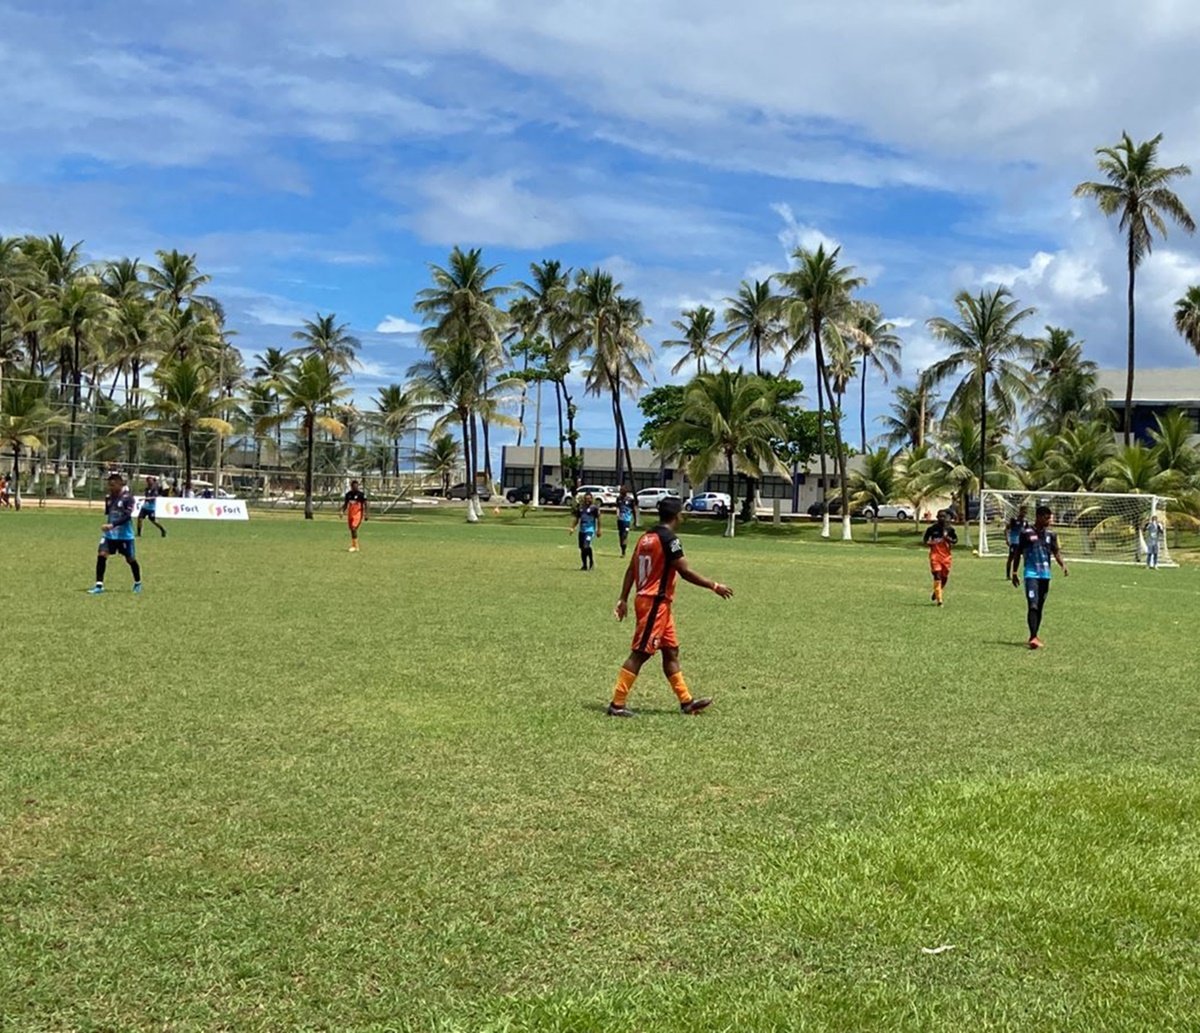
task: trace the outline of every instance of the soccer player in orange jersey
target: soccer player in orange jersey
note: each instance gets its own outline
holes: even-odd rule
[[[713,702],[708,698],[693,699],[689,691],[680,668],[678,639],[671,609],[676,576],[714,592],[723,599],[730,599],[734,593],[729,586],[705,578],[689,567],[676,534],[682,514],[682,500],[668,497],[658,503],[659,523],[639,539],[624,578],[621,595],[615,609],[615,617],[622,622],[628,613],[628,597],[636,582],[635,612],[637,624],[631,651],[620,671],[607,714],[616,717],[632,717],[635,713],[626,706],[627,698],[644,664],[657,652],[661,652],[663,670],[684,714],[698,713]]]
[[[358,529],[367,518],[367,510],[368,504],[365,494],[361,491],[358,480],[350,480],[350,490],[345,493],[341,508],[341,512],[346,515],[351,538],[350,552],[359,552]]]
[[[926,530],[924,537],[924,543],[929,549],[933,588],[931,599],[938,606],[942,606],[944,601],[944,590],[948,580],[952,564],[952,549],[957,543],[957,536],[953,526],[949,525],[947,512],[943,510],[937,513],[937,521]]]

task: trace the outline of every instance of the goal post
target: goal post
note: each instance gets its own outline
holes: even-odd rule
[[[1117,564],[1138,564],[1145,561],[1147,554],[1145,528],[1154,514],[1165,524],[1166,497],[1156,495],[1079,492],[1021,491],[986,489],[981,496],[979,556],[1007,556],[1006,526],[1023,505],[1027,510],[1027,520],[1032,525],[1037,507],[1049,506],[1054,515],[1054,524],[1064,555],[1069,561]],[[1158,565],[1175,567],[1164,532],[1158,542]]]

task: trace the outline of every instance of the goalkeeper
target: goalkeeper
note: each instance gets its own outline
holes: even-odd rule
[[[1028,643],[1030,649],[1041,649],[1043,644],[1038,636],[1051,579],[1051,560],[1057,562],[1066,577],[1069,572],[1062,558],[1058,537],[1050,528],[1053,521],[1052,510],[1047,506],[1040,506],[1036,509],[1034,526],[1025,528],[1021,533],[1020,544],[1020,554],[1024,561],[1024,582],[1027,605],[1027,620],[1030,636]],[[1010,577],[1015,588],[1021,585],[1015,569]]]

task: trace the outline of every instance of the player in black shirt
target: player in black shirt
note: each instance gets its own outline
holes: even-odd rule
[[[350,552],[359,553],[358,529],[363,522],[368,519],[368,504],[365,494],[361,491],[358,480],[351,480],[349,489],[345,494],[341,508],[341,512],[346,515],[351,538]]]
[[[167,531],[156,519],[156,509],[157,499],[165,493],[156,476],[151,475],[146,478],[146,485],[141,506],[136,519],[136,536],[141,538],[143,521],[148,519],[160,532],[162,537],[166,537]]]

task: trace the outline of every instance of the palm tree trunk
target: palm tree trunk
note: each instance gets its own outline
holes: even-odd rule
[[[313,487],[315,442],[314,437],[315,413],[310,413],[305,420],[306,446],[305,491],[305,504],[304,519],[313,520]]]
[[[824,416],[824,366],[823,353],[820,342],[821,319],[814,320],[814,350],[817,373],[818,415],[818,442],[820,466],[820,479],[822,511],[822,525],[821,538],[830,538],[830,524],[828,508],[827,455]]]
[[[565,443],[564,438],[563,410],[561,396],[561,387],[558,381],[554,380],[557,423],[559,448],[560,454],[559,459],[560,470],[562,467],[562,461]]]
[[[861,375],[860,421],[861,441],[861,451],[864,456],[867,450],[866,419],[865,416],[866,394],[866,386],[867,368],[866,357],[864,354]]]
[[[985,486],[986,462],[988,448],[987,433],[987,371],[983,369],[981,379],[981,397],[980,452],[978,477],[979,483],[979,499],[980,541],[982,542],[983,527],[985,518],[984,511],[983,495]],[[964,511],[969,524],[969,509]]]
[[[185,494],[191,488],[192,478],[192,456],[191,447],[190,428],[185,427],[181,427],[181,434],[184,450],[185,469],[184,490]]]
[[[618,398],[617,409],[621,437],[623,442],[625,466],[631,485],[633,480],[633,472],[631,451],[628,437],[627,428],[623,416],[623,412]],[[624,479],[619,478],[616,487],[620,488],[624,483]]]
[[[18,512],[21,508],[21,480],[20,457],[20,443],[14,440],[13,445],[13,481],[12,485],[13,493],[13,506]]]
[[[835,441],[835,461],[840,481],[841,518],[843,529],[842,540],[852,540],[851,519],[849,512],[847,462],[842,442],[840,408],[834,412],[833,424]],[[821,377],[825,380],[824,388],[831,399],[837,398],[829,384],[827,370],[822,358],[820,362]]]
[[[1127,256],[1128,270],[1127,308],[1128,312],[1127,341],[1127,376],[1123,422],[1123,443],[1127,447],[1131,444],[1132,410],[1135,376],[1135,293],[1136,257],[1132,226],[1129,231]]]
[[[729,478],[731,498],[724,537],[731,538],[735,537],[736,511],[734,496],[736,492],[733,456],[731,451],[726,451],[727,473]]]
[[[762,376],[761,355],[761,335],[755,333],[753,337],[753,345],[755,357],[755,363],[756,375]]]
[[[523,439],[527,404],[528,382],[523,377],[522,384],[522,389],[518,423],[518,434],[516,443],[516,447],[521,447]],[[527,373],[529,362],[528,350],[526,349],[523,355],[522,373]]]
[[[464,463],[467,481],[467,523],[477,523],[480,517],[475,508],[475,480],[474,443],[472,434],[473,414],[464,413],[460,416],[462,427]]]

